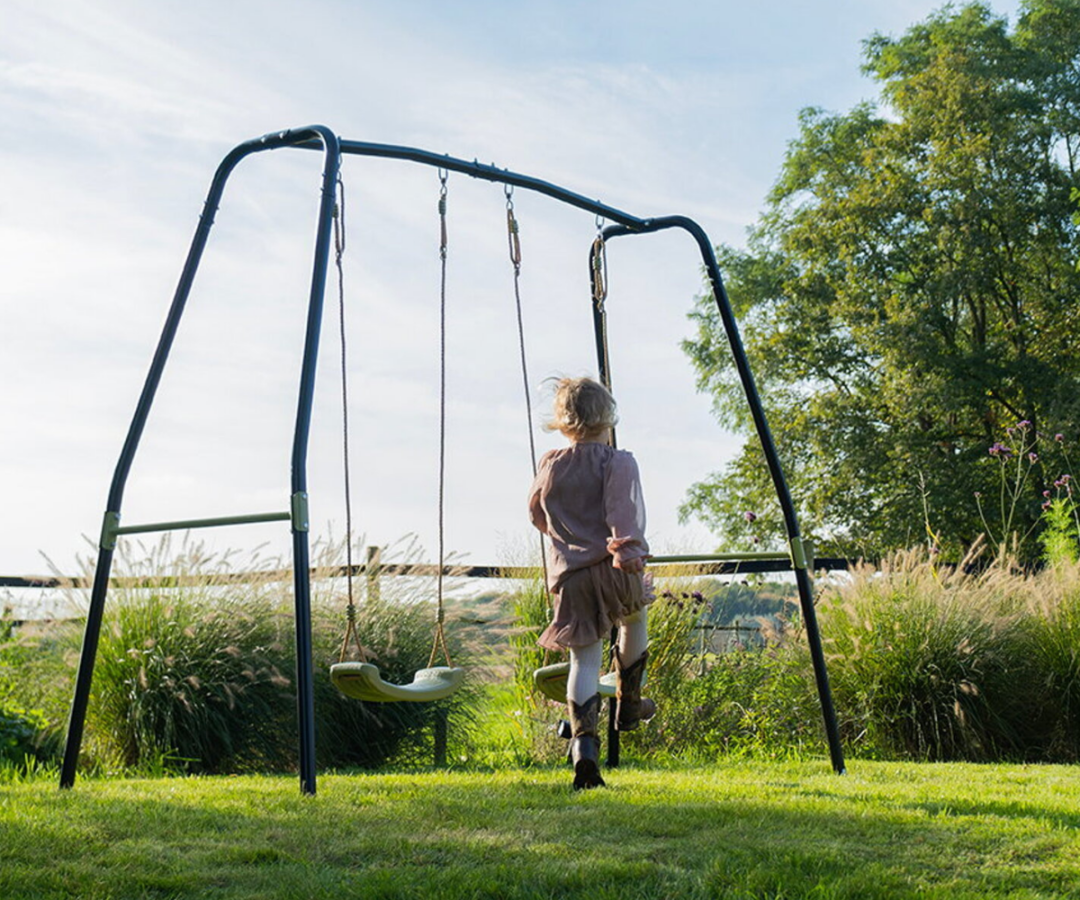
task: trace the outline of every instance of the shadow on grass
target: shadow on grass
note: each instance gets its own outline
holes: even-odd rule
[[[15,786],[3,806],[0,895],[8,900],[61,897],[284,898],[336,897],[540,900],[544,898],[735,898],[1070,897],[1079,878],[1076,829],[1080,816],[1032,802],[881,796],[879,786],[832,777],[796,779],[725,782],[722,770],[711,769],[706,777],[650,771],[614,773],[611,788],[574,795],[563,771],[476,775],[368,775],[324,777],[318,798],[300,798],[292,780],[235,778],[86,783],[69,794],[43,784]]]

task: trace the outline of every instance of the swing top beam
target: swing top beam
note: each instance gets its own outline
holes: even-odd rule
[[[648,229],[652,220],[644,219],[543,180],[475,160],[471,161],[404,146],[341,139],[338,144],[341,154],[412,161],[476,178],[540,193],[572,206],[585,210],[636,231]],[[323,150],[322,141],[310,139],[292,144],[305,149]]]

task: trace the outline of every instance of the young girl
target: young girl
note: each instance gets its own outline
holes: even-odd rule
[[[618,680],[616,716],[618,730],[630,730],[655,713],[655,703],[640,698],[647,653],[646,606],[654,598],[644,579],[644,564],[650,550],[644,537],[645,510],[637,465],[631,453],[610,446],[611,430],[617,421],[615,400],[605,387],[589,378],[563,378],[556,381],[552,417],[545,429],[559,431],[571,441],[568,447],[546,453],[540,461],[529,497],[530,516],[534,526],[549,537],[548,585],[553,598],[554,618],[538,640],[542,647],[570,652],[567,701],[572,734],[570,753],[575,772],[574,790],[604,785],[599,768],[599,684],[603,639],[616,624],[620,634],[614,652]]]

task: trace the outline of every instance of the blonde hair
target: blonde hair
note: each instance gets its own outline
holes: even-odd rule
[[[618,420],[616,402],[606,387],[588,377],[572,378],[563,377],[549,379],[554,385],[551,417],[544,425],[545,430],[558,431],[575,440],[585,440],[599,437],[607,430],[613,428]]]

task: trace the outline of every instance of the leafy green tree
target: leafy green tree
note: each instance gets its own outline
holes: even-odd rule
[[[806,108],[760,220],[751,231],[746,251],[721,246],[718,254],[749,357],[804,525],[822,551],[874,554],[928,539],[956,549],[985,531],[973,495],[1000,490],[1001,460],[987,452],[998,441],[1024,458],[1022,500],[1012,526],[1023,535],[1037,523],[1056,432],[1073,439],[1080,423],[1080,274],[1077,270],[1078,230],[1071,201],[1080,150],[1080,0],[1026,0],[1014,30],[982,4],[945,8],[897,38],[875,35],[865,42],[865,72],[881,84],[880,104],[865,103],[842,115]],[[755,533],[782,537],[779,512],[711,296],[703,296],[692,314],[698,334],[684,345],[721,421],[750,435],[739,457],[690,491],[682,513],[700,518],[730,541]],[[1029,422],[1010,438],[1005,430]]]

